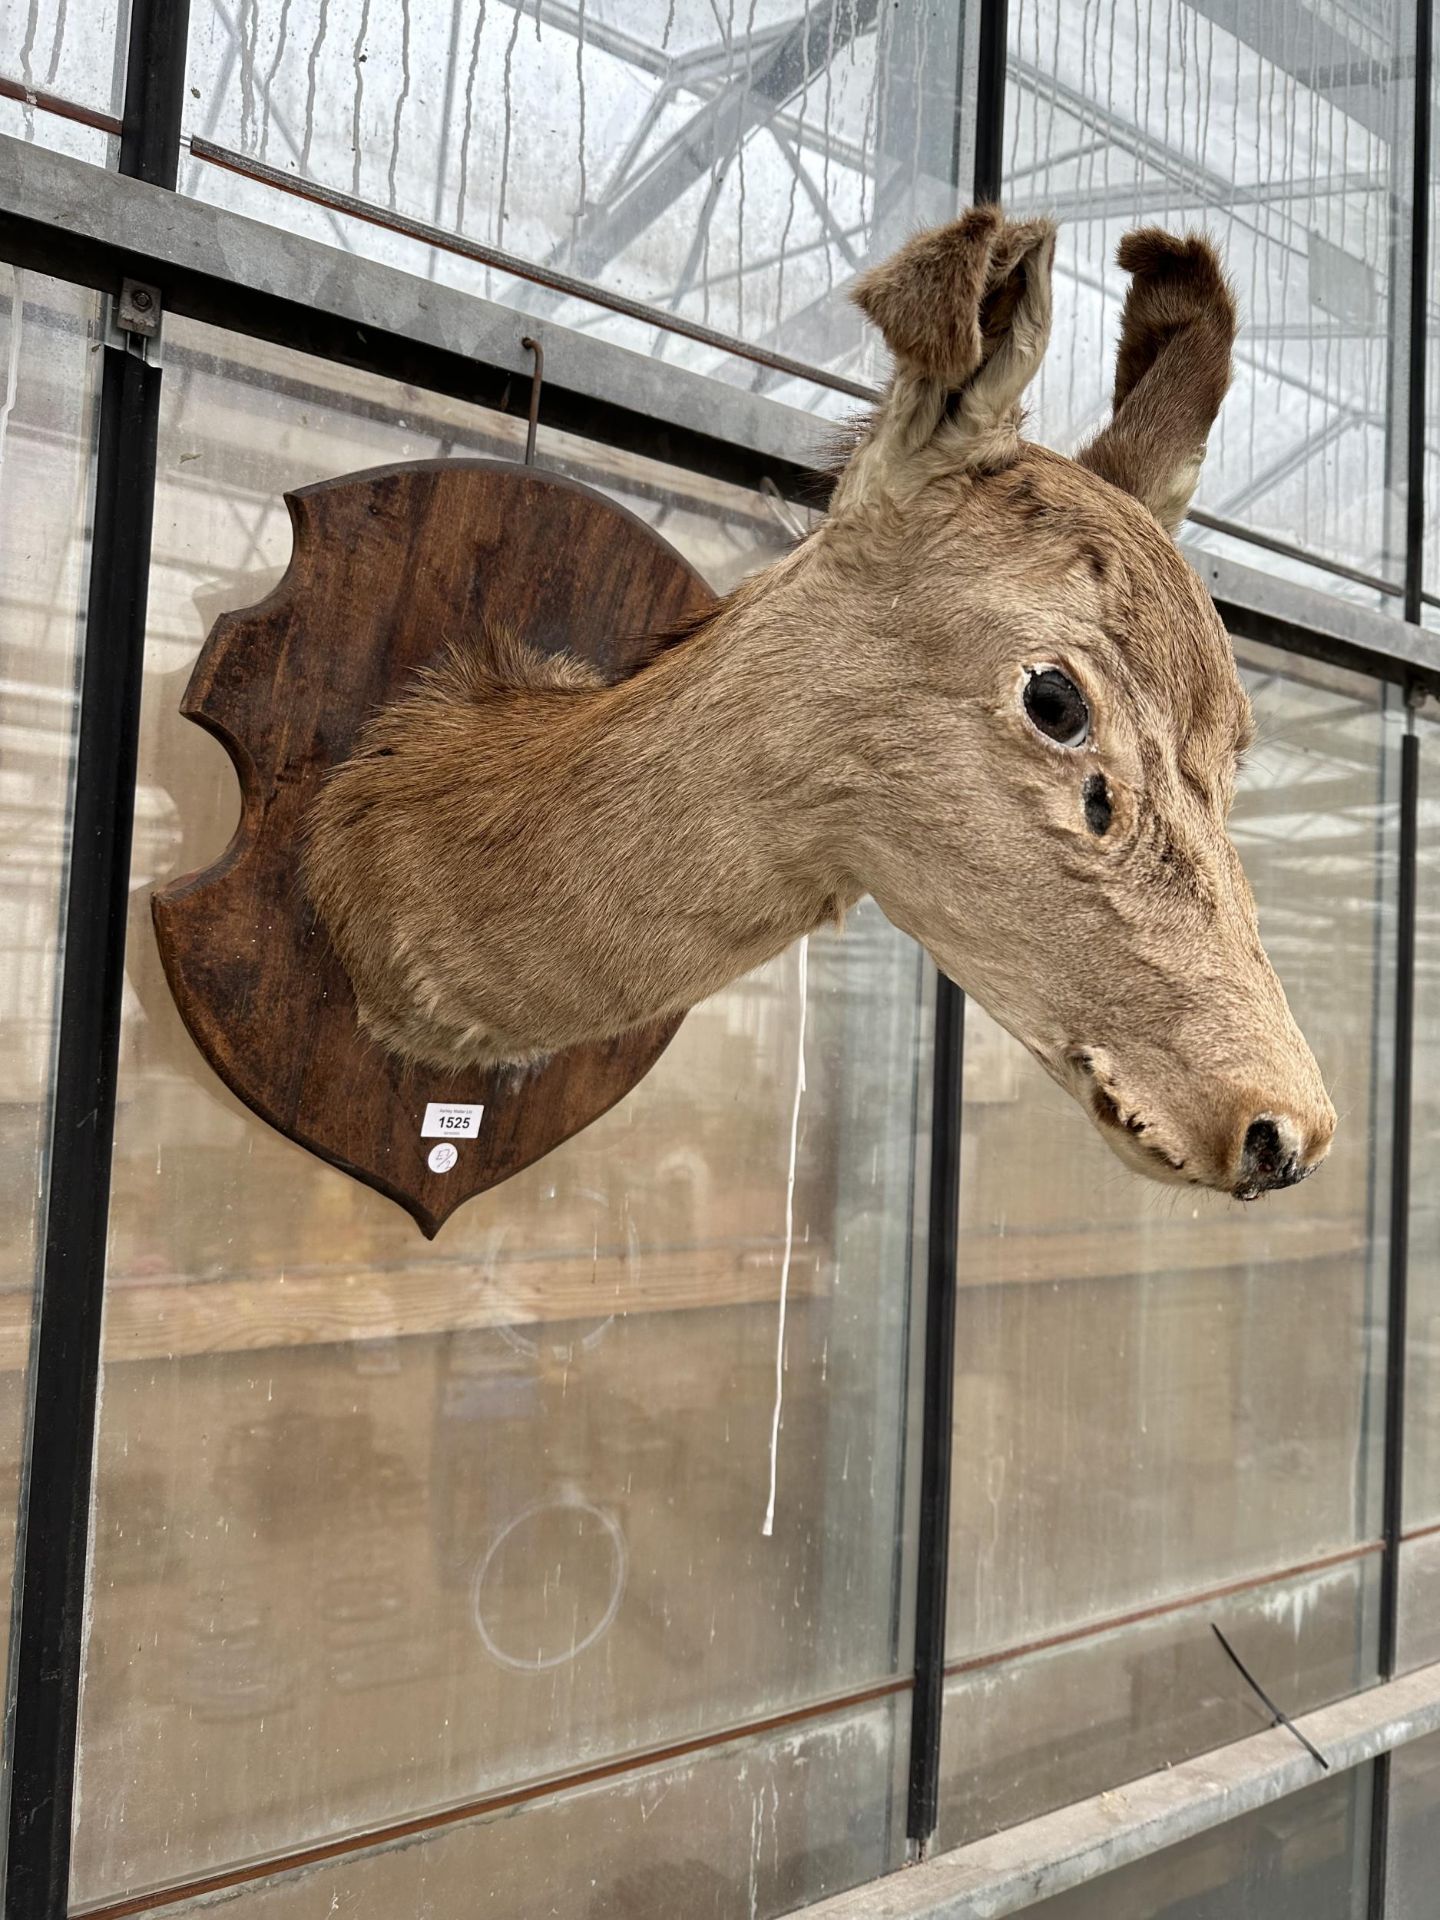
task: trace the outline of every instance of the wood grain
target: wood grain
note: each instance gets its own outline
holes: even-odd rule
[[[406,1068],[359,1032],[348,980],[298,886],[298,840],[307,808],[327,770],[345,758],[359,725],[449,640],[487,617],[507,623],[545,651],[572,651],[617,676],[638,658],[640,638],[703,607],[711,597],[697,574],[640,520],[586,487],[513,463],[455,459],[385,467],[308,487],[286,497],[295,535],[289,571],[264,602],[218,620],[199,657],[180,711],[221,740],[242,783],[243,817],[231,844],[213,865],[157,890],[151,908],[165,974],[187,1028],[213,1069],[252,1110],[283,1134],[404,1206],[430,1238],[460,1203],[517,1173],[606,1112],[650,1069],[680,1023],[669,1020],[607,1044],[571,1049],[523,1077],[505,1069],[448,1074]],[[429,1101],[484,1104],[480,1138],[456,1141],[460,1160],[448,1173],[431,1172],[420,1120]]]

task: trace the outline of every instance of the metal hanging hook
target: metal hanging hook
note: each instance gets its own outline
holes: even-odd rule
[[[544,376],[544,351],[539,339],[529,336],[523,336],[521,342],[522,347],[533,352],[535,362],[532,377],[524,458],[524,465],[533,466],[534,462],[540,399]]]

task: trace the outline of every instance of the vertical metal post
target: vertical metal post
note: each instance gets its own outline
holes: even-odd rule
[[[1003,180],[1003,149],[1009,0],[980,0],[979,31],[977,53],[977,88],[975,110],[974,198],[977,203],[995,203],[1000,200]]]
[[[907,1834],[922,1849],[934,1835],[938,1814],[947,1589],[953,1412],[964,1011],[964,994],[942,973],[936,991],[920,1503],[917,1550],[914,1683],[912,1707]]]
[[[1429,291],[1429,225],[1431,177],[1433,33],[1432,0],[1416,0],[1411,222],[1409,325],[1406,486],[1405,619],[1418,626],[1422,618],[1425,518],[1426,338]]]
[[[1398,1662],[1399,1556],[1404,1527],[1405,1405],[1407,1363],[1408,1269],[1413,1050],[1418,868],[1419,746],[1412,720],[1401,745],[1393,1076],[1385,1408],[1385,1450],[1382,1522],[1385,1550],[1382,1572],[1379,1666],[1381,1680],[1394,1679]]]
[[[72,823],[46,1220],[32,1365],[28,1462],[19,1517],[12,1636],[13,1712],[9,1729],[10,1789],[4,1912],[8,1920],[63,1920],[67,1906],[89,1517],[130,860],[161,378],[136,331],[104,349]],[[133,177],[173,189],[177,175],[188,13],[187,0],[132,0],[120,167]]]
[[[119,166],[119,173],[171,190],[176,187],[180,149],[190,0],[132,0]]]
[[[921,1485],[917,1553],[915,1644],[907,1829],[910,1840],[923,1852],[933,1838],[938,1820],[949,1548],[963,1074],[964,996],[942,973],[936,993]],[[980,0],[974,199],[978,202],[998,202],[1002,181],[1005,67],[1008,0]]]
[[[1392,1158],[1390,1198],[1384,1433],[1383,1542],[1378,1663],[1381,1681],[1393,1679],[1397,1671],[1402,1542],[1404,1527],[1405,1411],[1408,1340],[1408,1268],[1419,807],[1419,741],[1412,718],[1401,746],[1393,1080],[1391,1134]],[[1369,1895],[1369,1920],[1386,1920],[1391,1784],[1391,1756],[1380,1754],[1373,1768]]]

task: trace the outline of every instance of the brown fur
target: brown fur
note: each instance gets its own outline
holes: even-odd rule
[[[1246,1192],[1245,1133],[1256,1118],[1274,1118],[1299,1173],[1323,1157],[1335,1121],[1318,1072],[1259,944],[1253,902],[1224,823],[1250,715],[1224,631],[1201,585],[1165,533],[1223,391],[1234,308],[1208,245],[1132,234],[1120,256],[1135,276],[1124,319],[1115,418],[1079,464],[1019,440],[1018,400],[1046,345],[1052,229],[981,209],[909,246],[862,282],[857,297],[884,331],[897,361],[891,385],[840,480],[830,520],[620,685],[602,685],[573,662],[541,658],[510,633],[481,632],[374,719],[313,810],[307,883],[354,983],[363,1022],[390,1048],[438,1067],[529,1059],[691,1006],[870,892],[1080,1100],[1122,1157],[1144,1172]],[[1059,665],[1088,697],[1092,737],[1075,751],[1041,738],[1022,709],[1028,671]],[[1103,777],[1111,824],[1094,833],[1081,796]]]
[[[1180,240],[1154,228],[1127,234],[1118,251],[1119,262],[1133,277],[1122,320],[1122,340],[1117,362],[1111,423],[1076,457],[1080,464],[1145,502],[1168,532],[1177,530],[1197,484],[1209,432],[1230,382],[1232,350],[1238,324],[1234,299],[1214,251],[1200,235]]]

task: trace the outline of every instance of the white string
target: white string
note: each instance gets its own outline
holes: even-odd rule
[[[796,1181],[799,1125],[802,1099],[806,1087],[805,1044],[808,986],[808,940],[808,935],[800,941],[798,951],[798,981],[800,1006],[796,1080],[791,1122],[787,1181],[785,1238],[781,1272],[775,1370],[775,1388],[770,1447],[769,1497],[762,1529],[763,1537],[772,1537],[775,1515],[779,1435],[782,1409],[784,1361],[789,1282],[794,1240],[794,1194]]]

